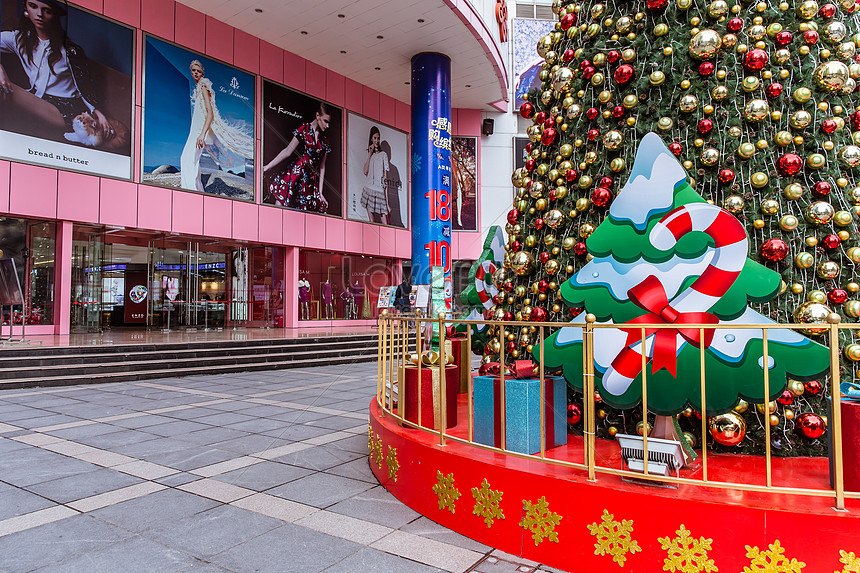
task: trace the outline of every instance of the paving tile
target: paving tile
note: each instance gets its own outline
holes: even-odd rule
[[[71,502],[67,504],[71,508],[81,512],[87,512],[107,507],[122,502],[142,497],[166,488],[167,487],[153,482],[146,482],[141,483],[107,492],[86,498]]]
[[[112,469],[138,477],[149,480],[161,478],[171,475],[176,474],[178,470],[141,460],[135,461],[117,465],[112,467]]]
[[[92,471],[27,486],[28,490],[59,503],[66,503],[139,483],[142,482],[139,478],[104,468],[100,468]]]
[[[74,439],[75,442],[91,446],[102,449],[111,449],[116,447],[140,442],[153,439],[153,435],[149,433],[126,429],[112,426],[115,431],[98,435],[78,437]]]
[[[229,459],[224,461],[190,470],[190,473],[204,477],[209,477],[218,476],[234,470],[242,469],[263,462],[258,458],[245,456]]]
[[[381,550],[448,571],[455,572],[465,571],[482,558],[484,554],[400,531],[395,531],[370,546],[373,548]]]
[[[280,571],[289,572],[316,573],[340,561],[361,549],[360,545],[291,524],[286,525],[211,557],[212,562],[233,571],[269,571],[274,563],[281,564]]]
[[[38,570],[41,573],[66,573],[78,571],[90,573],[114,573],[121,567],[122,573],[172,572],[202,563],[198,560],[177,550],[165,546],[139,536],[134,536],[104,548],[71,558]]]
[[[30,448],[14,450],[5,454],[0,467],[0,480],[19,486],[26,486],[93,471],[98,466],[51,452],[31,447]]]
[[[217,412],[208,416],[200,417],[195,419],[196,422],[217,427],[224,427],[233,424],[257,419],[256,417],[242,413],[230,412]]]
[[[174,487],[199,480],[200,476],[185,472],[181,472],[162,478],[157,478],[153,481],[172,487]]]
[[[51,504],[51,507],[46,508],[22,514],[0,521],[0,537],[9,535],[26,530],[71,517],[80,513],[67,507],[58,505]]]
[[[30,571],[39,567],[54,564],[62,560],[103,548],[127,538],[132,534],[83,514],[79,514],[0,538],[0,570],[11,571]],[[72,510],[64,508],[67,512]]]
[[[229,503],[238,499],[254,494],[254,491],[231,484],[226,483],[208,478],[206,478],[178,486],[178,489],[185,491],[224,503]]]
[[[399,528],[401,530],[421,537],[438,541],[484,554],[492,551],[491,547],[459,534],[423,516]]]
[[[246,434],[242,436],[213,444],[211,446],[239,454],[246,455],[274,448],[292,443],[295,440],[290,440],[262,434]]]
[[[260,493],[234,501],[231,505],[283,521],[289,523],[305,517],[320,510],[316,508],[268,494]]]
[[[94,449],[80,454],[76,454],[74,457],[80,460],[104,467],[110,467],[135,461],[132,457],[104,450]]]
[[[443,570],[432,567],[395,555],[369,548],[364,548],[326,569],[324,573],[356,573],[379,572],[404,573],[441,573]]]
[[[288,483],[269,490],[267,493],[316,507],[324,508],[354,496],[371,488],[371,484],[361,481],[323,473],[318,473]]]
[[[257,458],[250,458],[257,460],[256,464],[213,476],[217,480],[262,492],[314,473],[314,471],[286,464],[268,461],[263,461]]]
[[[225,427],[245,432],[256,433],[270,432],[277,435],[279,431],[287,428],[291,423],[267,418],[251,418],[251,419],[236,423],[231,424]]]
[[[185,471],[215,464],[238,457],[236,453],[217,448],[211,445],[207,446],[196,446],[179,442],[184,446],[183,449],[170,451],[159,454],[147,455],[145,460],[161,465]]]
[[[282,521],[230,505],[223,505],[145,532],[144,536],[162,544],[185,552],[196,557],[211,560],[212,556],[238,545],[245,545],[245,542],[283,525]],[[244,564],[234,570],[253,570]],[[270,561],[268,567],[279,561]]]
[[[203,445],[207,445],[243,437],[248,433],[228,428],[212,428],[193,432],[177,437],[186,442]]]
[[[375,485],[379,482],[372,472],[369,465],[369,461],[365,456],[346,463],[336,466],[330,468],[324,471],[327,473],[364,481]]]
[[[119,420],[112,422],[113,425],[131,429],[142,428],[168,423],[174,420],[166,416],[152,415],[144,416]]]
[[[364,435],[352,435],[349,437],[330,443],[327,447],[356,452],[364,455],[368,455],[368,441],[366,431]]]
[[[322,471],[362,457],[367,457],[367,454],[360,454],[353,452],[331,448],[327,446],[307,447],[299,452],[287,454],[277,457],[277,461],[318,471]],[[365,437],[365,446],[367,441]]]
[[[324,510],[319,510],[295,522],[298,525],[364,545],[368,545],[391,533],[392,529],[381,525],[371,523],[367,521]]]
[[[330,511],[340,513],[396,529],[419,518],[420,514],[404,505],[380,485],[326,508]]]
[[[4,484],[0,482],[0,518],[0,522],[6,519],[48,508],[56,505],[55,503],[40,496],[24,490]]]
[[[175,489],[165,489],[151,494],[93,511],[89,514],[100,520],[133,532],[139,533],[154,528],[163,527],[167,524],[192,516],[219,506],[219,502]]]
[[[257,452],[250,454],[255,457],[270,460],[292,455],[314,447],[310,445],[298,442],[294,442]]]

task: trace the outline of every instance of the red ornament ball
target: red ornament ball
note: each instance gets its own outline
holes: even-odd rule
[[[839,305],[843,304],[847,301],[849,296],[847,291],[843,289],[832,289],[828,294],[828,299],[831,304]]]
[[[791,391],[786,389],[776,401],[781,405],[786,406],[791,405],[794,401],[794,395]]]
[[[599,186],[604,187],[611,189],[614,183],[614,180],[610,177],[605,176],[601,178],[599,182]]]
[[[787,153],[780,157],[777,162],[777,171],[784,176],[792,176],[797,174],[803,168],[803,160],[799,155],[792,153]]]
[[[624,107],[622,106],[615,106],[612,111],[612,116],[617,119],[621,118],[625,115],[626,111]]]
[[[813,45],[817,43],[819,39],[819,33],[813,30],[809,30],[804,32],[802,36],[805,43],[809,45]]]
[[[791,43],[793,39],[792,33],[788,31],[783,31],[776,34],[775,39],[776,43],[781,46],[785,46]]]
[[[727,23],[727,28],[730,32],[735,33],[740,32],[743,28],[743,20],[740,18],[731,18]]]
[[[543,219],[541,218],[537,218],[533,223],[533,227],[537,230],[538,230],[542,229],[545,223]]]
[[[574,253],[579,256],[583,256],[587,254],[587,247],[585,242],[577,242],[574,246]]]
[[[850,120],[852,128],[854,131],[860,130],[860,110],[850,115]]]
[[[520,108],[520,114],[522,117],[527,119],[531,118],[534,114],[535,109],[533,104],[530,102],[524,102]]]
[[[623,86],[629,83],[633,79],[634,75],[634,69],[631,65],[627,64],[623,64],[616,69],[614,73],[614,77],[615,81],[619,86]]]
[[[583,76],[586,80],[590,80],[597,70],[594,66],[587,66],[582,70]]]
[[[577,404],[568,404],[567,409],[567,423],[570,425],[574,425],[580,422],[582,418],[582,411],[581,407]]]
[[[772,238],[765,241],[760,250],[761,256],[765,259],[776,262],[784,260],[788,254],[788,245],[784,240],[777,238]]]
[[[808,394],[813,396],[818,395],[823,391],[823,386],[820,381],[816,380],[805,381],[804,384],[805,392]]]
[[[599,110],[593,107],[589,108],[586,112],[586,116],[589,120],[593,120],[597,118],[599,114]]]
[[[718,178],[719,182],[723,185],[728,185],[732,183],[735,178],[735,174],[733,170],[726,168],[719,170]]]
[[[837,128],[837,122],[833,119],[828,119],[823,121],[821,125],[821,130],[827,134],[831,134],[835,132]]]
[[[536,163],[534,159],[530,159],[526,161],[525,166],[525,167],[528,173],[529,172],[533,171],[536,166]]]
[[[515,240],[510,243],[510,250],[513,252],[519,252],[522,248],[522,244],[519,240]]]
[[[506,311],[503,316],[503,320],[506,321],[510,321],[513,319],[513,315],[512,312],[508,311]]]
[[[509,354],[516,350],[516,342],[514,341],[509,341],[506,345],[506,352]]]
[[[561,29],[567,31],[571,26],[575,24],[577,19],[576,14],[571,12],[566,14],[560,21]]]
[[[548,116],[547,112],[543,111],[541,111],[534,115],[533,122],[535,124],[543,124],[546,119]]]
[[[698,122],[697,126],[697,130],[701,135],[706,135],[712,131],[713,127],[713,121],[709,119],[703,119]]]
[[[761,71],[769,61],[769,55],[765,50],[756,48],[747,52],[743,57],[742,61],[743,67],[749,71]]]
[[[537,287],[539,291],[540,292],[545,294],[549,287],[549,283],[544,278],[537,283]]]
[[[798,416],[795,423],[796,427],[805,438],[812,439],[816,439],[822,436],[826,431],[826,424],[823,418],[817,414],[810,412],[805,412]]]
[[[621,58],[621,53],[617,50],[610,50],[606,55],[606,59],[610,64],[614,64],[618,62]]]
[[[566,63],[568,63],[574,59],[575,55],[575,51],[572,49],[567,49],[563,52],[562,56],[562,60]]]
[[[771,83],[765,88],[765,92],[768,97],[772,99],[779,97],[783,93],[784,89],[780,83]]]
[[[837,9],[835,5],[830,3],[827,3],[820,7],[819,12],[819,17],[826,19],[832,19],[835,14]]]
[[[530,317],[531,320],[537,322],[546,322],[548,313],[543,307],[535,307],[532,311]]]
[[[590,141],[594,141],[598,138],[600,133],[597,129],[590,129],[587,133],[587,139]]]
[[[821,243],[824,248],[828,250],[835,250],[840,247],[841,242],[838,236],[834,234],[829,234],[821,239]]]
[[[705,77],[709,76],[713,73],[715,69],[715,65],[711,62],[707,61],[709,62],[704,62],[699,65],[698,72],[700,76]]]
[[[823,181],[819,181],[813,185],[812,189],[812,193],[817,197],[822,198],[826,197],[830,194],[832,190],[832,186],[829,182]]]
[[[517,209],[512,209],[508,212],[507,217],[507,221],[512,225],[516,224],[517,221],[519,217],[520,213]]]
[[[541,252],[538,256],[538,260],[543,264],[547,262],[550,258],[550,253],[545,251]]]
[[[581,71],[583,71],[588,67],[592,65],[590,61],[586,59],[581,62],[580,63],[579,67]]]
[[[604,187],[598,187],[592,191],[591,197],[591,201],[596,207],[603,208],[609,205],[612,199],[612,192],[608,189]]]
[[[668,148],[671,153],[676,156],[680,156],[682,152],[682,147],[680,143],[674,142],[670,144],[669,144]]]
[[[503,289],[507,292],[511,293],[514,289],[514,283],[511,281],[506,281],[503,285]]]
[[[646,0],[646,5],[648,9],[653,12],[663,11],[668,5],[668,0]]]
[[[568,170],[565,176],[568,183],[572,183],[578,179],[579,175],[578,171],[573,169],[569,169],[571,170]]]
[[[557,137],[557,132],[555,128],[549,128],[544,130],[541,136],[541,143],[546,146],[550,146],[555,142]]]

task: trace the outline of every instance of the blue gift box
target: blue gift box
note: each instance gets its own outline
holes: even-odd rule
[[[540,453],[540,379],[505,379],[505,398],[506,446],[509,451],[531,454]],[[475,376],[473,383],[473,437],[475,442],[501,448],[501,397],[499,376]],[[566,408],[567,402],[565,379],[557,376],[546,376],[545,402],[546,448],[550,449],[567,443]]]

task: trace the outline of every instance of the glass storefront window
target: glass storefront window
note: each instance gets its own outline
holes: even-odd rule
[[[379,313],[377,305],[380,288],[387,286],[396,286],[395,275],[395,260],[383,258],[327,252],[303,250],[299,252],[299,283],[296,290],[299,301],[299,320],[322,320],[375,319]]]
[[[11,317],[4,308],[3,323],[8,325],[11,319],[16,325],[25,322],[29,325],[53,324],[54,300],[55,252],[56,223],[52,222],[41,222],[14,218],[0,217],[0,258],[8,258],[14,261],[26,308],[16,307]]]

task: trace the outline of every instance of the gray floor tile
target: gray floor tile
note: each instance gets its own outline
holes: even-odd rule
[[[243,455],[251,454],[291,443],[294,441],[262,434],[246,434],[242,436],[213,444],[211,446],[221,449]]]
[[[62,560],[111,545],[131,536],[131,533],[99,521],[87,515],[83,514],[6,536],[0,538],[0,570],[13,572],[28,571],[56,563]]]
[[[289,524],[211,557],[212,562],[233,571],[272,571],[272,565],[277,564],[278,571],[284,573],[317,573],[338,562],[361,549],[360,545],[295,525]]]
[[[99,467],[92,464],[30,446],[24,449],[17,449],[5,454],[0,467],[0,480],[21,487],[93,471]]]
[[[148,530],[143,536],[165,545],[178,549],[198,558],[204,558],[208,561],[210,557],[283,525],[282,521],[264,516],[228,505],[222,505],[215,508],[158,528]]]
[[[376,486],[378,480],[372,472],[369,466],[369,461],[365,456],[351,461],[328,469],[324,472],[332,474],[368,482]]]
[[[284,408],[284,413],[270,417],[271,419],[289,422],[302,423],[329,418],[331,415],[308,411],[306,410],[292,410]]]
[[[316,507],[325,508],[361,493],[374,486],[366,482],[323,473],[317,473],[269,490],[267,493]]]
[[[167,489],[150,494],[143,497],[116,504],[90,513],[95,518],[137,533],[158,527],[162,527],[169,523],[184,519],[219,506],[218,502],[178,490],[172,489]]]
[[[368,454],[368,439],[366,434],[364,435],[358,435],[333,442],[327,444],[327,447],[337,449],[350,451],[366,455]],[[354,420],[353,426],[360,424],[360,421]]]
[[[209,428],[210,425],[197,421],[180,420],[182,421],[174,421],[167,423],[148,427],[148,432],[159,436],[170,437],[185,435],[192,432]]]
[[[312,474],[314,471],[286,464],[266,461],[243,468],[231,471],[214,477],[216,480],[261,492]]]
[[[28,490],[59,503],[66,503],[143,482],[142,479],[107,468],[101,468],[88,472],[27,486]]]
[[[75,442],[102,449],[110,450],[115,447],[138,443],[154,439],[155,436],[151,433],[124,429],[112,426],[115,431],[98,435],[74,438]]]
[[[151,462],[184,471],[195,469],[239,457],[233,452],[218,448],[212,445],[206,446],[197,446],[179,442],[183,445],[182,449],[148,455],[144,459]]]
[[[172,487],[176,487],[190,482],[199,480],[200,476],[184,472],[180,472],[166,477],[153,480],[158,483]]]
[[[317,446],[278,458],[277,461],[317,471],[322,471],[365,456],[367,456],[345,450],[331,449],[324,446]]]
[[[180,439],[187,442],[196,444],[205,445],[221,442],[232,439],[244,437],[248,433],[228,428],[213,427],[213,428],[193,432],[177,437]]]
[[[416,535],[474,551],[481,553],[486,553],[492,550],[492,547],[485,545],[474,540],[459,534],[423,516],[401,527],[400,530]]]
[[[242,413],[230,412],[218,412],[211,415],[198,418],[194,421],[216,427],[223,427],[237,423],[257,419],[253,416],[246,415]],[[201,430],[205,428],[197,428]]]
[[[327,573],[365,573],[369,572],[380,573],[442,573],[442,570],[394,555],[366,547],[324,570]]]
[[[229,428],[245,432],[256,433],[271,432],[269,433],[277,434],[291,425],[291,423],[267,418],[251,418],[251,419],[233,424],[228,425]]]
[[[397,499],[381,486],[376,486],[370,489],[331,506],[327,510],[397,529],[419,518],[420,514],[400,503]]]
[[[285,426],[283,429],[264,432],[265,435],[270,435],[293,441],[300,441],[330,433],[329,429],[297,424]]]
[[[143,416],[110,422],[111,424],[131,429],[138,428],[143,428],[156,425],[169,423],[174,420],[165,416],[155,415],[146,415]],[[153,406],[153,408],[165,407],[167,406]]]
[[[98,550],[92,551],[38,570],[38,573],[71,573],[76,572],[99,573],[114,573],[120,570],[124,573],[168,573],[184,569],[202,562],[177,550],[165,546],[139,536],[135,536]]]
[[[45,498],[18,488],[2,484],[0,491],[0,521],[8,518],[17,516],[54,506],[55,503]]]

